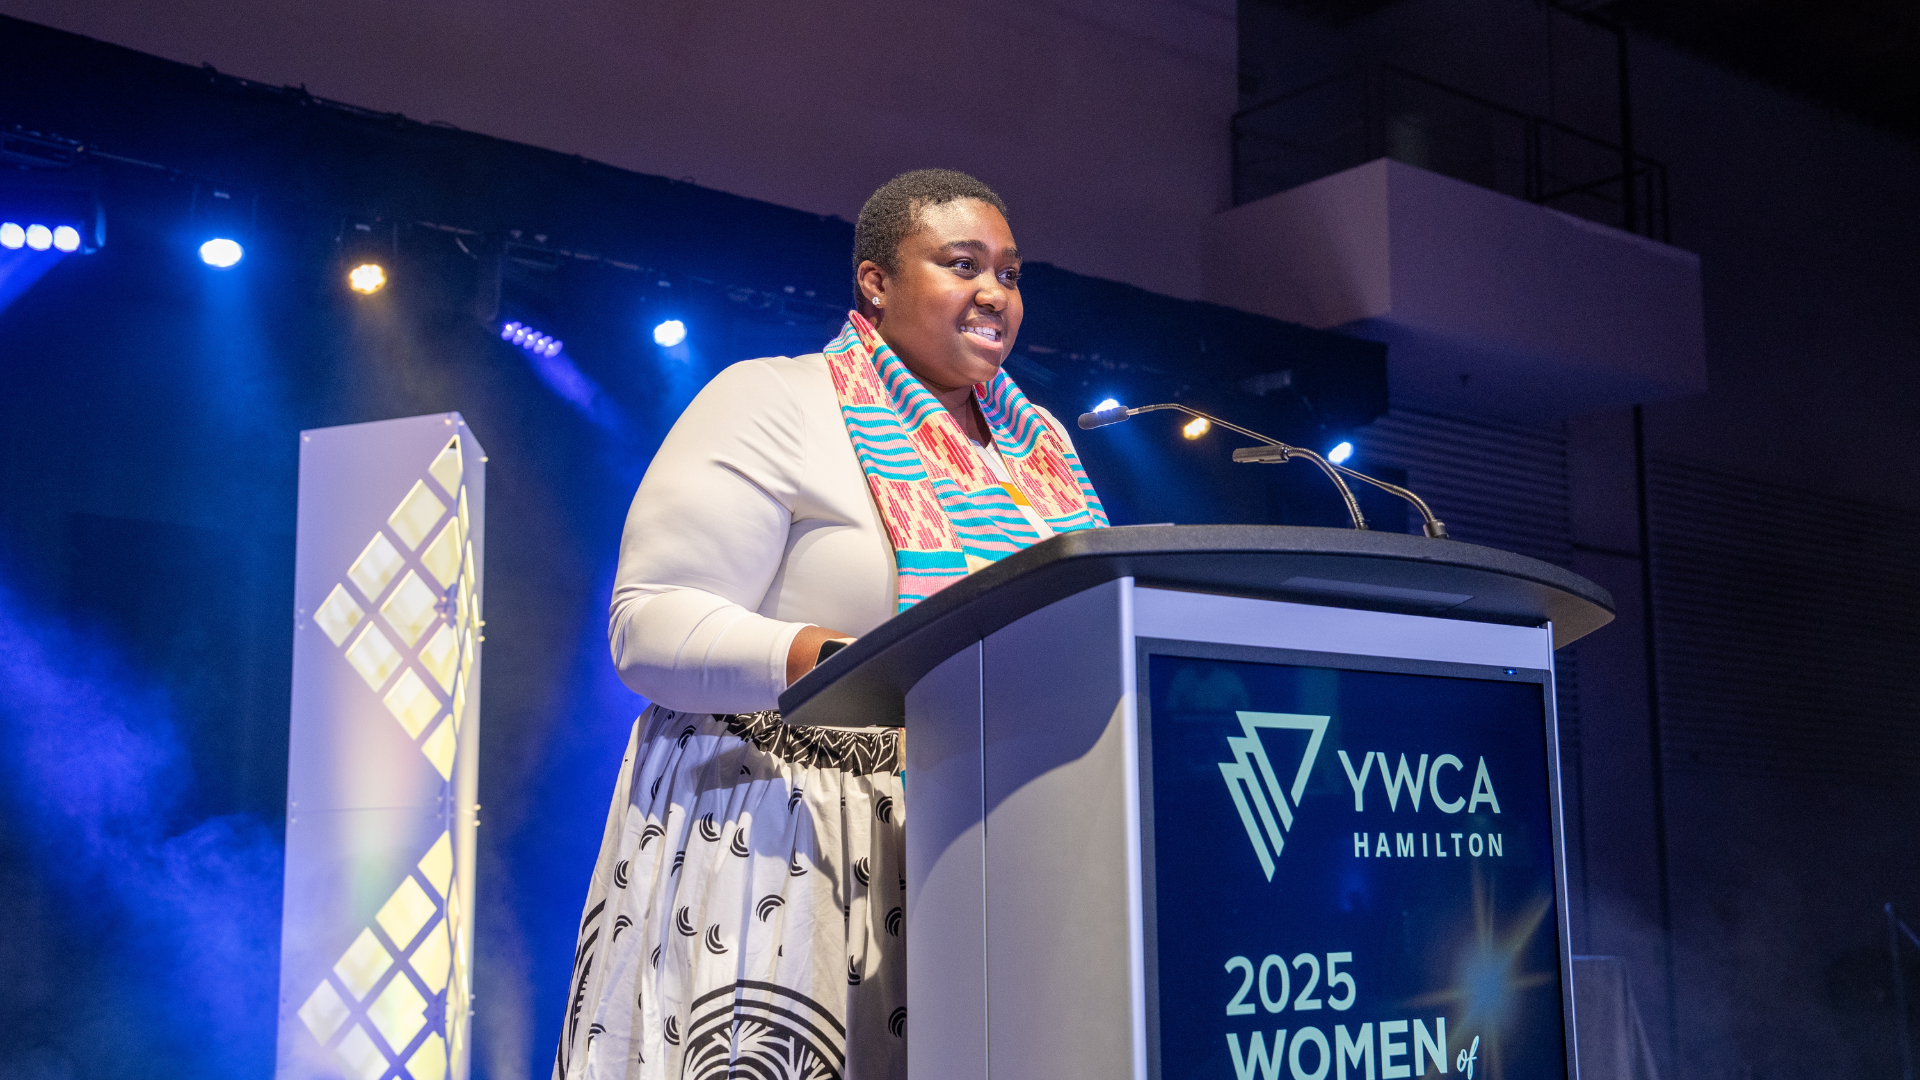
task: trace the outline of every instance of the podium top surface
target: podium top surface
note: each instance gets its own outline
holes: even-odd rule
[[[1126,526],[1060,534],[965,577],[864,635],[787,689],[778,702],[789,723],[834,725],[898,723],[906,692],[927,672],[967,645],[1048,604],[1118,577],[1133,576],[1138,584],[1331,606],[1530,626],[1552,623],[1555,649],[1570,643],[1612,620],[1615,602],[1605,589],[1561,567],[1496,549],[1405,534],[1330,528],[1254,525]]]

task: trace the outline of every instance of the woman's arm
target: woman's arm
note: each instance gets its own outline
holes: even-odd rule
[[[666,707],[693,712],[747,712],[776,707],[778,693],[812,666],[822,641],[846,634],[758,615],[757,610],[785,556],[793,505],[805,467],[804,418],[790,388],[771,365],[749,360],[726,369],[698,394],[664,440],[633,500],[623,534],[610,621],[610,641],[615,664],[626,685]]]

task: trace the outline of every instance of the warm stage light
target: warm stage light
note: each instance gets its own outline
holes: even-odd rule
[[[0,223],[0,248],[16,250],[24,246],[26,238],[25,229],[17,223],[13,222]]]
[[[676,320],[667,320],[656,326],[653,331],[653,340],[660,346],[670,348],[678,345],[685,341],[687,334],[687,330],[683,322]]]
[[[1330,450],[1326,455],[1327,460],[1337,465],[1343,464],[1351,458],[1354,451],[1353,445],[1349,442],[1343,441]]]
[[[1183,427],[1183,433],[1187,439],[1193,440],[1204,436],[1211,428],[1211,422],[1204,418],[1195,418]]]
[[[244,254],[242,246],[234,240],[223,238],[215,238],[206,241],[199,248],[200,258],[208,265],[221,269],[229,268],[240,262]]]
[[[46,225],[32,224],[25,231],[25,243],[28,248],[37,251],[45,251],[52,247],[53,236],[51,231]]]
[[[355,267],[348,275],[350,287],[360,293],[370,295],[382,289],[388,280],[383,269],[379,264],[367,263]]]

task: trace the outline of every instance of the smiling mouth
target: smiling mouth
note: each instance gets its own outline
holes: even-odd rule
[[[961,327],[961,332],[974,335],[992,343],[997,343],[1001,341],[1001,332],[997,327],[969,325]]]

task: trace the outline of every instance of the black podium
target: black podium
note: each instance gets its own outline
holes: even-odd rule
[[[1611,620],[1606,591],[1557,566],[1473,545],[1388,533],[1268,526],[1149,526],[1062,534],[970,576],[868,634],[791,687],[780,702],[790,723],[856,725],[906,722],[908,737],[907,895],[910,1067],[915,1080],[998,1077],[1388,1079],[1431,1074],[1573,1076],[1573,1035],[1553,697],[1553,651]]]

